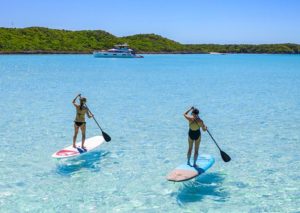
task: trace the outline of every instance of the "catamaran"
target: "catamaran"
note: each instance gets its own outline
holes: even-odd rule
[[[144,57],[140,55],[136,55],[135,51],[129,48],[129,47],[126,43],[124,44],[115,45],[114,48],[106,50],[96,51],[93,52],[94,57],[99,58],[142,58]]]

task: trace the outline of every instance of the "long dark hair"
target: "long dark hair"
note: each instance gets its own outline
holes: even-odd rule
[[[192,111],[192,113],[196,115],[197,117],[199,114],[199,110],[196,108],[195,107]]]
[[[195,120],[193,121],[198,121],[196,120],[201,121],[202,121],[199,116],[199,110],[196,108],[195,107],[192,111],[192,114],[196,115],[195,116]]]

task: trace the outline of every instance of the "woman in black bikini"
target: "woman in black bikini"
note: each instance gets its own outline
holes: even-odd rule
[[[204,123],[200,118],[198,115],[199,115],[199,110],[193,107],[192,107],[184,113],[184,117],[189,121],[189,127],[188,140],[189,146],[187,154],[187,164],[191,166],[190,161],[192,151],[194,142],[195,142],[194,158],[194,162],[193,166],[196,167],[198,167],[196,163],[198,156],[198,152],[201,139],[201,135],[200,128],[200,126],[204,132],[205,130],[206,132],[207,128]],[[188,115],[189,112],[191,112],[191,115]]]
[[[73,143],[73,147],[76,148],[76,140],[79,128],[81,129],[82,135],[82,143],[81,147],[84,149],[85,149],[84,145],[86,134],[86,129],[85,114],[89,117],[87,118],[92,118],[93,116],[93,114],[89,111],[85,105],[85,104],[87,101],[87,99],[78,94],[74,99],[72,102],[76,109],[76,117],[74,123],[74,130]],[[80,98],[80,105],[76,104],[76,101],[79,96]]]

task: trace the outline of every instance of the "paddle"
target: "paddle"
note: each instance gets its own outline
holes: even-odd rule
[[[217,143],[207,128],[207,131],[211,138],[214,142],[220,151],[221,156],[224,162],[229,162],[231,160],[230,156],[220,149],[219,145]]]
[[[206,130],[210,136],[211,138],[214,142],[220,151],[221,156],[224,162],[229,162],[231,160],[230,156],[220,149],[219,145],[217,143],[207,128]],[[199,127],[200,129],[200,127],[197,122],[196,123]],[[198,117],[197,115],[198,119],[202,120]]]
[[[97,121],[94,116],[92,117],[97,125],[101,131],[102,132],[102,136],[103,136],[106,142],[107,142],[111,141],[111,137],[106,133],[104,132]],[[89,109],[87,105],[85,104],[86,107],[89,112],[89,113],[93,114]]]
[[[104,132],[97,121],[93,115],[93,118],[95,122],[101,131],[102,133],[102,135],[106,142],[107,142],[111,141],[111,137],[106,133]],[[89,109],[87,105],[85,103],[85,106],[89,112],[89,113],[93,114]],[[81,98],[81,94],[79,94],[80,99]]]
[[[105,132],[104,132],[97,121],[93,115],[93,118],[95,122],[101,131],[102,135],[106,142],[107,142],[111,141],[111,137]],[[87,105],[85,103],[85,106],[89,112],[89,113],[93,114],[89,109]],[[80,99],[81,98],[81,94],[79,94]]]

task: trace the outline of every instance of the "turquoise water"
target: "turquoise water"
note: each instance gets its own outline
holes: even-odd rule
[[[228,212],[300,212],[300,172],[300,56],[290,55],[146,55],[144,59],[96,59],[89,55],[0,55],[0,130],[1,141],[0,164],[0,212]],[[187,124],[182,115],[192,104],[200,108],[202,118],[221,147],[225,151],[233,158],[228,164],[223,162],[216,147],[207,134],[203,133],[200,152],[213,155],[217,162],[208,172],[197,179],[184,183],[173,183],[166,181],[165,177],[169,171],[186,160],[187,138]],[[105,144],[95,151],[74,159],[57,162],[51,158],[52,153],[71,144],[75,112],[71,102],[77,93],[81,93],[88,98],[88,105],[103,128],[112,138],[112,142]],[[87,137],[99,134],[96,124],[91,119],[87,123]]]

